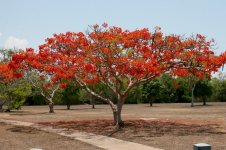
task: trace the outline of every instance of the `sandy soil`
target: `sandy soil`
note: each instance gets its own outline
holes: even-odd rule
[[[208,103],[208,106],[202,106],[198,104],[192,109],[189,104],[154,104],[154,107],[149,107],[148,104],[134,105],[124,105],[122,114],[122,118],[125,120],[126,126],[121,130],[116,132],[114,126],[112,126],[112,113],[108,105],[99,105],[95,107],[98,109],[91,109],[91,106],[87,105],[82,105],[72,106],[72,110],[65,110],[66,106],[55,106],[55,114],[48,114],[48,106],[41,106],[23,107],[22,110],[9,113],[0,113],[0,118],[17,120],[40,123],[44,123],[58,127],[65,127],[83,131],[92,132],[97,134],[101,134],[139,143],[169,150],[191,150],[193,144],[205,142],[212,145],[212,149],[217,150],[226,150],[226,103]]]
[[[61,136],[40,131],[36,129],[27,127],[15,126],[3,124],[1,122],[0,127],[0,149],[3,150],[29,150],[32,148],[37,148],[45,150],[78,150],[101,150],[101,148],[98,148],[94,146],[76,140]]]

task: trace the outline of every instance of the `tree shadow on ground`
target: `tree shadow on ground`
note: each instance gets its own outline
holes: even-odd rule
[[[151,106],[149,105],[145,105],[145,107],[151,107],[149,108],[156,107],[160,107],[162,106],[155,105]]]
[[[23,116],[36,115],[50,114],[54,114],[55,113],[43,112],[39,112],[35,113],[27,111],[28,112],[22,112],[18,113],[18,112],[11,113],[8,115],[17,116]]]
[[[120,129],[121,130],[117,130],[116,126],[114,126],[112,120],[106,120],[102,119],[100,120],[91,120],[75,121],[71,121],[49,122],[45,122],[39,123],[44,125],[51,126],[54,128],[64,128],[81,131],[86,132],[108,136],[115,137],[124,137],[122,138],[129,137],[160,137],[165,135],[184,136],[193,135],[197,135],[204,134],[202,135],[219,134],[226,134],[224,130],[223,132],[218,124],[206,124],[202,125],[198,124],[189,124],[181,123],[166,121],[155,121],[133,120],[126,120],[125,123],[125,127]]]
[[[123,129],[117,129],[119,128],[116,129],[112,131],[110,131],[110,133],[106,136],[110,137],[115,136],[113,135],[121,131]]]
[[[195,104],[193,105],[195,106],[191,107],[191,104],[189,103],[183,103],[185,104],[179,107],[176,107],[176,108],[199,108],[212,107],[217,105],[209,104],[204,105],[202,104]]]
[[[12,132],[24,133],[29,134],[37,134],[39,130],[38,130],[34,128],[21,126],[15,126],[11,127],[5,130]]]
[[[104,109],[109,109],[107,108],[94,108],[94,109],[90,107],[91,108],[69,108],[71,109],[63,108],[57,108],[53,110],[66,110],[70,111],[77,110],[93,110],[97,109],[95,110]]]
[[[196,107],[207,107],[214,106],[216,105],[208,104],[205,105],[201,104],[197,104],[193,106]]]

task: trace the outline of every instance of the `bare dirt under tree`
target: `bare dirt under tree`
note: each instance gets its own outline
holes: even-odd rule
[[[56,128],[62,127],[82,131],[105,135],[125,140],[130,141],[168,150],[191,150],[194,143],[208,143],[212,145],[212,149],[217,150],[222,150],[226,149],[226,103],[209,103],[208,107],[199,105],[191,109],[189,104],[155,104],[154,107],[148,107],[148,104],[134,105],[125,105],[123,109],[122,115],[125,122],[125,127],[120,130],[116,130],[112,123],[112,113],[108,105],[99,105],[95,107],[98,109],[91,109],[91,106],[87,105],[83,105],[71,106],[72,110],[66,110],[66,106],[55,106],[55,114],[48,114],[48,106],[25,107],[21,110],[10,113],[0,113],[1,118],[34,122],[53,126]]]

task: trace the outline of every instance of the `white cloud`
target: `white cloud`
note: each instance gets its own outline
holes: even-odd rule
[[[2,34],[0,31],[0,36],[1,38]]]
[[[15,50],[22,49],[26,49],[26,48],[28,45],[28,41],[25,39],[21,39],[11,36],[6,40],[4,47],[6,49],[17,49]]]

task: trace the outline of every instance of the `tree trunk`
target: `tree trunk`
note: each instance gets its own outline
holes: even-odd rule
[[[206,106],[206,97],[205,96],[201,99],[203,99],[203,106]]]
[[[95,99],[94,101],[93,96],[91,96],[91,101],[92,109],[95,109]]]
[[[10,101],[8,102],[7,103],[7,107],[5,111],[6,112],[11,112],[11,108],[10,107],[11,101]]]
[[[124,127],[124,121],[122,121],[121,116],[121,110],[115,110],[117,111],[113,111],[114,123],[114,125],[116,125],[118,129],[119,129],[123,127]]]
[[[154,106],[153,105],[153,96],[151,96],[151,98],[149,102],[150,103],[150,107]]]
[[[153,105],[153,103],[152,99],[148,102],[150,103],[150,107],[154,106]]]
[[[124,127],[124,121],[122,121],[121,116],[121,110],[122,109],[118,110],[117,115],[117,123],[116,124],[118,128]]]
[[[92,109],[95,109],[95,100],[92,99],[91,101],[92,103]]]
[[[3,112],[4,111],[3,106],[6,102],[7,101],[1,100],[0,99],[1,104],[0,102],[0,112]]]
[[[5,111],[3,110],[3,106],[4,105],[0,104],[0,112],[1,112]]]
[[[53,110],[54,104],[53,102],[49,102],[49,113],[54,113],[54,108]]]
[[[121,118],[121,112],[123,104],[123,99],[119,99],[116,107],[113,111],[114,122],[114,126],[115,124],[119,130],[121,128],[124,127],[124,123]]]
[[[117,110],[113,110],[113,117],[114,121],[113,124],[116,125],[117,123]]]
[[[191,107],[194,107],[194,96],[195,84],[194,85],[192,88],[192,94]]]
[[[67,110],[70,110],[70,106],[72,105],[68,104],[67,105]]]

